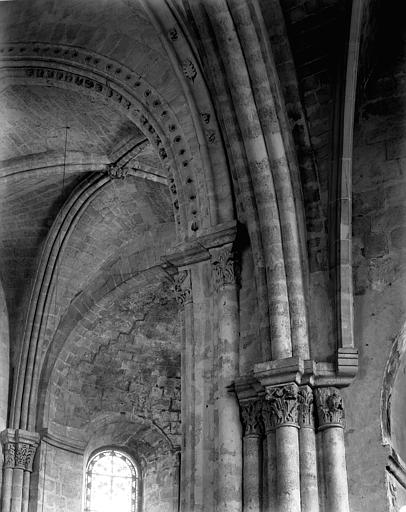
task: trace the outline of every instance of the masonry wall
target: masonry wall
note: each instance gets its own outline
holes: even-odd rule
[[[355,338],[360,357],[360,367],[358,377],[353,385],[344,391],[347,417],[346,444],[351,506],[351,512],[397,510],[401,504],[403,492],[400,488],[394,495],[386,479],[387,449],[382,443],[381,422],[381,400],[382,384],[385,367],[393,341],[406,321],[406,80],[406,65],[405,42],[398,40],[396,46],[390,54],[384,51],[386,57],[379,62],[367,88],[359,100],[355,135],[353,177],[353,248],[355,307]]]
[[[31,483],[32,492],[31,493],[30,507],[29,512],[82,512],[83,470],[83,456],[78,454],[63,450],[43,442],[37,453],[35,465],[40,471],[34,471]]]
[[[165,512],[178,512],[179,484],[179,468],[177,455],[167,454],[154,461],[148,463],[145,469],[143,479],[143,494],[144,498],[143,507],[143,512],[161,512],[165,509]]]

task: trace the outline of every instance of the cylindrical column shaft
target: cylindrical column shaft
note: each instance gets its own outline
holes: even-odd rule
[[[275,430],[269,430],[266,435],[267,453],[267,462],[266,466],[267,480],[265,485],[266,489],[267,499],[265,508],[265,512],[275,512],[277,504],[277,493],[276,489],[277,487],[276,444],[276,435]]]
[[[318,512],[319,510],[318,483],[317,476],[317,458],[315,432],[313,428],[309,427],[301,426],[299,434],[300,460],[301,499],[302,508],[300,512]]]
[[[299,423],[300,427],[299,436],[300,468],[301,498],[301,512],[319,512],[318,476],[317,467],[317,455],[315,431],[314,420],[314,401],[313,390],[308,386],[301,386],[298,393],[299,407]]]
[[[256,435],[249,435],[244,437],[243,442],[243,512],[261,512],[262,498],[262,442],[260,436]]]
[[[193,507],[194,486],[191,480],[193,472],[194,450],[193,417],[194,419],[194,393],[191,391],[194,387],[194,354],[193,331],[193,308],[190,271],[180,271],[174,278],[173,290],[179,307],[179,314],[181,326],[182,347],[181,358],[181,409],[182,441],[180,485],[180,510],[183,512],[189,512]]]
[[[323,432],[324,462],[324,466],[326,486],[326,500],[327,498],[326,510],[333,512],[349,512],[348,488],[345,456],[344,433],[342,428],[337,427],[326,428]]]
[[[255,398],[241,403],[241,418],[244,432],[243,443],[243,512],[262,512],[263,469],[262,422],[261,423],[262,404],[260,400]]]
[[[22,509],[21,507],[22,512],[28,512],[29,501],[30,475],[31,475],[29,471],[24,471],[23,479],[22,498]]]
[[[22,497],[23,483],[23,479],[24,469],[14,468],[13,474],[11,496],[11,512],[21,512]]]
[[[274,425],[275,429],[276,477],[276,496],[274,509],[270,508],[269,512],[301,512],[300,484],[298,420],[298,386],[294,383],[278,387],[266,387],[266,393],[265,408],[271,413],[263,418],[269,416],[268,425],[265,425],[267,430]]]
[[[12,479],[13,475],[13,469],[9,467],[5,467],[3,475],[2,496],[2,509],[1,507],[2,512],[10,512],[11,502]]]
[[[222,512],[242,512],[242,436],[239,406],[236,396],[230,392],[229,387],[235,380],[238,375],[239,361],[239,320],[237,286],[235,268],[234,254],[230,244],[212,252],[212,261],[215,285],[217,292],[218,330],[218,393],[216,410],[218,418],[218,456],[217,511]]]
[[[300,501],[300,484],[299,461],[299,451],[298,428],[294,426],[286,425],[281,425],[276,430],[276,452],[277,474],[277,512],[300,512],[301,508]]]
[[[336,388],[320,388],[316,390],[316,399],[319,428],[322,434],[323,464],[325,487],[325,509],[331,512],[349,512],[349,504],[347,475],[345,457],[344,428],[345,424],[343,400]]]

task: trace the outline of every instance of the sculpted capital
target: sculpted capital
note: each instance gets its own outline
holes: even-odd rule
[[[177,302],[182,308],[186,304],[192,301],[192,291],[191,286],[190,271],[182,271],[174,276],[174,280],[172,288]]]
[[[26,470],[32,472],[32,466],[37,446],[29,443],[17,442],[15,449],[15,469],[21,469]]]
[[[339,427],[344,428],[345,424],[345,418],[343,400],[337,389],[333,388],[318,388],[315,392],[319,429],[324,429],[330,427]]]
[[[314,399],[313,390],[308,386],[300,386],[298,393],[298,397],[299,407],[298,405],[299,412],[298,417],[300,427],[305,427],[314,428]]]
[[[251,400],[247,402],[240,405],[241,417],[244,433],[244,437],[251,436],[260,436],[262,432],[261,417],[261,402],[258,400]]]
[[[4,468],[14,468],[15,466],[15,443],[13,442],[7,442],[3,444],[4,458]]]
[[[237,255],[230,244],[223,247],[212,252],[212,259],[211,259],[214,281],[216,290],[219,290],[228,285],[236,285],[239,281],[239,270],[238,266]]]
[[[293,383],[284,386],[267,388],[265,398],[269,402],[273,416],[276,428],[280,426],[298,426],[298,386]]]

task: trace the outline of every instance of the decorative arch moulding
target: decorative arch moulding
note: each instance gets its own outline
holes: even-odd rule
[[[183,233],[183,237],[195,235],[210,224],[209,213],[201,206],[207,202],[198,191],[193,161],[193,154],[189,146],[189,142],[174,111],[161,95],[138,73],[112,60],[98,54],[74,47],[41,43],[8,43],[0,46],[0,91],[13,84],[22,85],[36,84],[81,90],[84,94],[100,96],[112,103],[134,122],[150,141],[169,173],[169,185],[176,223]],[[208,135],[208,144],[213,143],[212,138]]]

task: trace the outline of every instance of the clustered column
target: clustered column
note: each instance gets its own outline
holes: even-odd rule
[[[336,388],[319,388],[314,390],[308,385],[298,386],[295,382],[279,386],[266,387],[265,396],[241,400],[241,420],[244,428],[243,447],[244,462],[243,466],[244,512],[320,512],[318,481],[324,482],[325,503],[323,509],[329,512],[349,512],[344,439],[344,415],[343,402]],[[262,442],[266,447],[266,465],[262,464]],[[316,443],[315,425],[321,434]],[[319,449],[321,453],[319,468],[317,454]]]
[[[3,446],[4,460],[4,466],[2,496],[2,512],[28,512],[30,475],[32,471],[32,466],[34,458],[39,441],[39,434],[21,430],[8,429],[2,432],[1,438]]]

